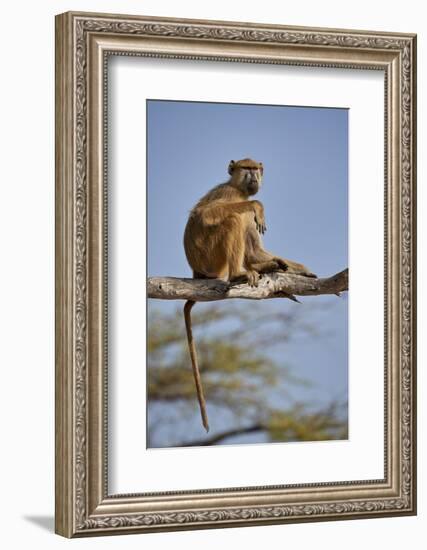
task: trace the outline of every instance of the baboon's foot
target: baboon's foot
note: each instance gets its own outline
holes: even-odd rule
[[[301,268],[297,267],[298,268],[292,269],[291,266],[288,270],[289,273],[293,273],[311,278],[317,278],[317,275],[313,273],[306,267],[302,265],[301,264]]]
[[[244,272],[242,272],[234,276],[230,279],[230,282],[236,283],[243,283],[247,282],[249,286],[253,287],[257,287],[260,276],[258,272],[254,270],[247,270]]]
[[[257,287],[259,282],[260,276],[258,272],[254,270],[248,270],[247,273],[247,279],[249,286],[253,287]]]
[[[311,271],[311,270],[306,267],[302,265],[302,269],[298,273],[304,276],[312,278],[317,278],[317,275],[312,272]]]

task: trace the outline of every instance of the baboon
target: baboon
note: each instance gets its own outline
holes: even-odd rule
[[[274,255],[263,248],[261,236],[266,230],[264,207],[260,201],[248,199],[258,192],[262,184],[263,164],[248,158],[237,161],[230,161],[228,168],[229,178],[227,182],[217,185],[201,198],[191,211],[184,233],[184,247],[188,262],[193,271],[193,278],[216,278],[228,281],[245,281],[251,286],[257,286],[261,273],[281,270],[310,277],[316,277],[309,269],[302,264]],[[190,300],[184,305],[184,314],[189,348],[204,429],[209,430],[206,407],[192,334],[191,317],[191,309],[195,302]]]

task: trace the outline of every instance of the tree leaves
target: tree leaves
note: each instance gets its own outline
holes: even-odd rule
[[[189,359],[182,313],[180,308],[170,313],[149,308],[148,337],[147,343],[148,357],[148,404],[149,446],[154,447],[232,443],[250,435],[250,440],[267,441],[311,441],[347,438],[347,404],[338,407],[335,402],[323,410],[316,410],[308,403],[293,404],[288,397],[292,386],[304,382],[292,375],[289,366],[279,365],[271,358],[270,349],[304,333],[316,338],[316,329],[296,312],[258,307],[256,319],[250,305],[234,303],[228,305],[224,304],[200,307],[193,319],[194,330],[205,394],[214,428],[211,435],[200,437],[195,388]]]

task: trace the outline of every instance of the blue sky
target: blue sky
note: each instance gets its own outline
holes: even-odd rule
[[[264,237],[265,248],[277,254],[303,263],[320,276],[332,275],[348,266],[348,111],[344,109],[186,102],[149,100],[147,104],[148,182],[148,276],[192,276],[183,250],[183,232],[189,212],[198,199],[213,186],[226,180],[228,161],[248,157],[264,163],[263,187],[256,198],[264,203],[268,230]],[[345,399],[347,395],[348,374],[347,369],[347,297],[322,296],[301,299],[303,306],[284,300],[253,302],[254,314],[257,308],[271,307],[288,308],[306,308],[308,320],[326,332],[328,337],[303,342],[299,339],[287,348],[294,373],[312,381],[312,388],[297,388],[298,397],[325,404],[332,399]],[[182,304],[156,300],[148,304],[168,312]],[[199,304],[200,309],[210,304]]]

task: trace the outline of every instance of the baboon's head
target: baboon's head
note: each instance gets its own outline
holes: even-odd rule
[[[229,164],[228,171],[231,177],[230,183],[239,189],[248,196],[254,195],[258,192],[261,185],[263,173],[263,165],[261,162],[257,162],[249,158],[236,161],[232,160]]]

